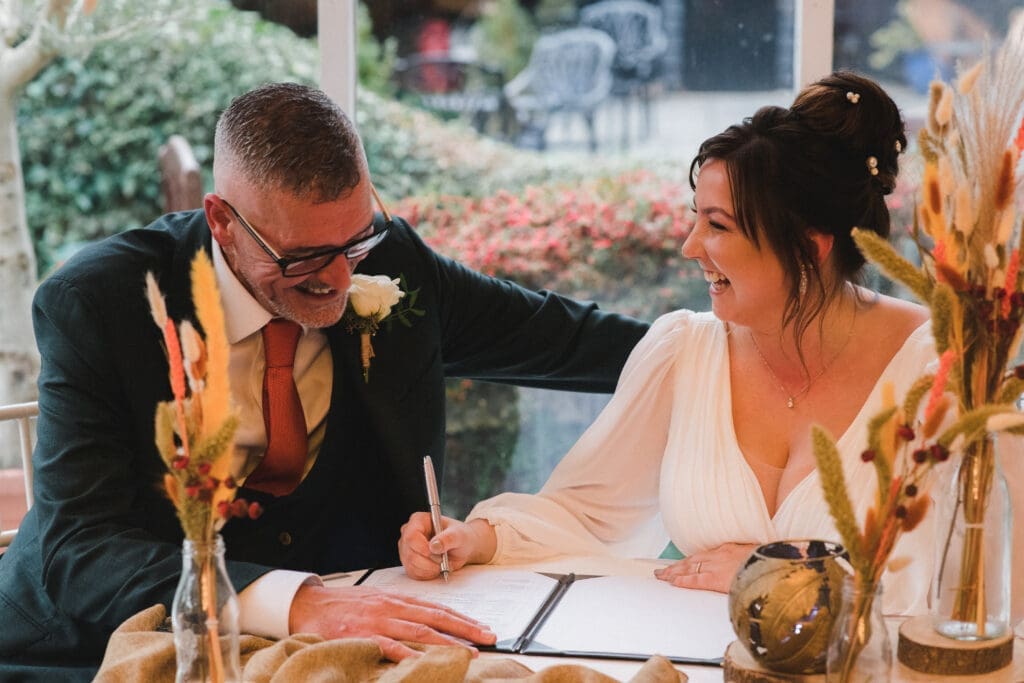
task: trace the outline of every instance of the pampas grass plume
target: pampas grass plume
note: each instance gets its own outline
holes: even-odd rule
[[[219,428],[232,412],[228,369],[230,348],[226,335],[223,309],[212,263],[204,250],[200,250],[192,261],[192,294],[198,320],[206,337],[207,367],[204,396],[204,407],[205,417],[204,436],[208,436]]]
[[[932,285],[927,276],[899,254],[890,243],[875,232],[858,228],[853,228],[852,235],[857,246],[867,259],[875,263],[891,278],[905,285],[923,302],[927,302],[931,297]]]
[[[151,314],[158,328],[163,330],[166,324],[167,319],[166,302],[151,271],[147,272],[145,277],[146,285],[146,294],[149,304]]]
[[[867,560],[864,556],[860,534],[852,506],[848,494],[839,453],[831,436],[821,426],[816,425],[812,426],[812,443],[825,498],[830,510],[843,543],[849,554],[850,560],[854,567],[861,568],[865,567]]]

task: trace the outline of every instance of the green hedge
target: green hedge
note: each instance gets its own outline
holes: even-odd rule
[[[164,28],[160,40],[141,34],[98,45],[87,58],[62,58],[53,63],[28,85],[19,104],[18,126],[26,184],[26,209],[42,272],[49,268],[61,248],[147,224],[161,213],[157,151],[171,134],[179,133],[189,141],[204,172],[204,185],[209,189],[215,119],[232,98],[267,81],[317,82],[319,55],[315,41],[298,37],[286,28],[263,21],[254,13],[237,11],[220,0],[190,0],[195,8],[194,21]],[[375,181],[389,199],[440,191],[458,194],[489,193],[500,187],[516,189],[568,172],[534,155],[479,138],[465,125],[445,123],[387,98],[395,45],[379,45],[372,37],[365,11],[360,12],[359,72],[363,85],[358,92],[358,121]]]
[[[69,243],[86,241],[147,224],[161,213],[158,149],[173,132],[188,138],[198,160],[206,169],[211,161],[213,130],[218,114],[234,96],[271,79],[313,82],[317,75],[316,44],[297,38],[286,28],[264,22],[252,13],[240,12],[217,0],[196,1],[197,20],[184,25],[164,27],[160,38],[130,36],[98,45],[87,58],[62,58],[52,64],[28,85],[19,105],[18,124],[26,186],[27,215],[42,270],[52,264],[55,250]]]

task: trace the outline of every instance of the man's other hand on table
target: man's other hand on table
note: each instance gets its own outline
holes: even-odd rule
[[[378,643],[385,658],[395,662],[419,654],[401,641],[429,644],[467,646],[465,641],[482,645],[494,645],[496,636],[488,627],[447,607],[411,597],[363,586],[345,587],[330,587],[303,585],[297,592],[292,603],[289,616],[289,633],[314,633],[329,639],[352,637],[371,638]]]

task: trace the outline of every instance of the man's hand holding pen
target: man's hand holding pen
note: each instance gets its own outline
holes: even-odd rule
[[[454,572],[467,564],[482,564],[490,561],[496,549],[496,539],[492,526],[484,520],[479,519],[466,523],[447,517],[442,517],[442,531],[435,536],[430,514],[426,512],[416,512],[402,528],[398,546],[402,564],[408,576],[421,580],[435,579],[441,575],[441,557],[447,551],[450,572]]]

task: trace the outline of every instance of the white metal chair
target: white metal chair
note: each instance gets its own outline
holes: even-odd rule
[[[520,138],[520,145],[545,149],[547,124],[551,116],[558,113],[577,113],[583,116],[588,131],[590,151],[596,151],[597,141],[594,125],[595,110],[607,98],[612,86],[612,65],[616,50],[614,41],[606,32],[584,27],[578,27],[559,31],[541,36],[534,45],[527,67],[505,85],[505,93],[523,128]]]
[[[33,505],[32,483],[32,468],[31,459],[33,444],[33,434],[34,430],[33,419],[37,416],[39,411],[37,401],[0,407],[0,423],[7,422],[13,422],[17,423],[19,449],[21,460],[21,468],[26,506],[26,510]],[[17,529],[0,531],[0,548],[8,546],[17,533]]]
[[[612,69],[613,81],[611,94],[621,99],[623,106],[623,122],[622,145],[628,144],[630,126],[628,100],[635,97],[639,102],[643,121],[642,136],[647,137],[651,127],[650,103],[652,87],[660,77],[660,63],[668,48],[668,37],[665,31],[661,7],[642,0],[603,0],[594,4],[588,5],[580,10],[580,25],[607,32],[615,40],[616,51]]]

